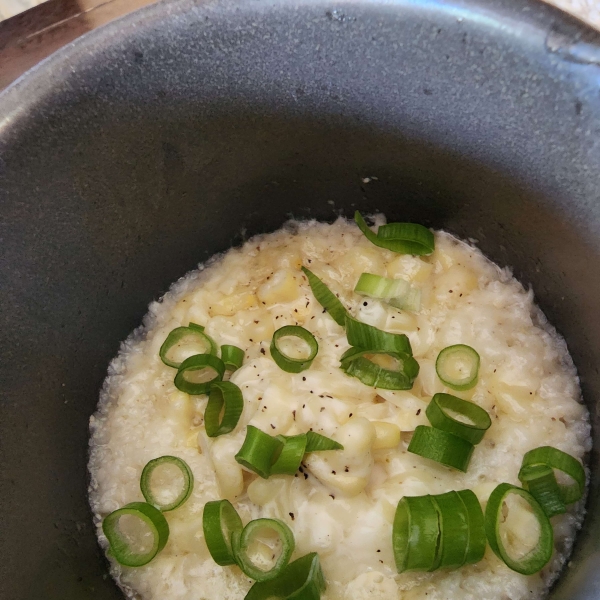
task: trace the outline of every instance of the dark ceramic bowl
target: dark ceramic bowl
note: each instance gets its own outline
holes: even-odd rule
[[[290,216],[331,220],[342,212],[383,210],[393,219],[412,220],[479,240],[481,249],[500,265],[512,265],[519,280],[535,289],[539,304],[566,339],[577,366],[594,425],[595,448],[591,456],[592,478],[587,517],[569,566],[551,596],[556,600],[600,599],[600,475],[598,471],[600,371],[600,37],[554,9],[530,0],[360,0],[340,2],[321,0],[195,2],[184,0],[150,7],[85,37],[41,64],[0,97],[0,354],[0,597],[4,600],[105,600],[123,598],[111,580],[96,541],[86,498],[87,425],[109,362],[128,333],[139,324],[149,302],[200,261],[255,233],[275,230]]]

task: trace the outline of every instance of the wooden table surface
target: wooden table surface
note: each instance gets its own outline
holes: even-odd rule
[[[7,20],[0,22],[0,91],[6,87],[23,73],[53,52],[87,32],[146,5],[153,4],[157,0],[49,0]]]
[[[47,1],[5,21],[0,22],[0,90],[5,88],[27,70],[56,50],[87,32],[146,5],[152,4],[158,0],[47,0]],[[600,0],[546,0],[565,10],[600,29]]]

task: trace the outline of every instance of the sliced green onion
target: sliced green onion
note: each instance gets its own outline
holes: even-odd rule
[[[301,434],[294,436],[276,436],[284,445],[278,458],[271,468],[270,474],[283,474],[292,475],[298,471],[307,448],[307,434]]]
[[[221,566],[236,564],[235,558],[232,546],[232,538],[234,534],[239,534],[243,529],[243,524],[237,512],[231,503],[227,500],[219,500],[206,503],[203,514],[203,531],[208,549],[214,561]]]
[[[549,520],[540,505],[530,493],[523,489],[507,483],[502,483],[495,488],[488,501],[485,513],[485,529],[488,541],[494,553],[511,569],[524,575],[531,575],[542,569],[551,558],[553,550],[553,530]],[[534,548],[520,558],[511,557],[503,542],[500,530],[503,519],[503,506],[506,499],[509,494],[515,494],[521,496],[530,506],[540,528],[539,538]]]
[[[186,502],[192,492],[194,483],[193,473],[185,461],[177,457],[171,456],[162,456],[148,462],[142,472],[140,482],[141,491],[147,502],[163,512],[171,511]],[[173,491],[173,469],[177,471],[175,478],[181,480],[178,493]]]
[[[344,449],[343,445],[327,437],[312,431],[310,431],[305,435],[307,436],[306,453],[333,450],[342,450]]]
[[[441,381],[447,386],[456,391],[464,391],[472,388],[477,384],[480,361],[480,356],[472,347],[461,344],[446,347],[440,352],[436,361],[436,372]]]
[[[169,526],[162,512],[150,504],[142,502],[133,502],[109,514],[102,523],[102,529],[110,545],[110,552],[121,565],[132,567],[140,567],[150,562],[166,545],[169,535]],[[122,517],[132,516],[129,523],[128,531],[122,531],[123,527],[120,523]],[[142,547],[138,549],[134,549],[135,538],[139,538],[140,546],[148,546],[149,537],[147,531],[149,530],[151,541],[148,548]],[[136,534],[141,525],[146,531],[143,535]]]
[[[465,562],[469,544],[469,516],[466,506],[456,491],[452,491],[444,494],[432,496],[433,501],[439,514],[440,530],[440,535],[438,551],[438,568],[454,568],[462,566]]]
[[[190,357],[183,361],[180,366],[174,381],[176,387],[183,392],[193,395],[207,394],[214,382],[221,381],[225,372],[225,366],[222,360],[216,356],[211,354],[199,354]],[[216,374],[212,379],[204,381],[193,381],[187,378],[192,377],[197,379],[204,379],[211,370]]]
[[[562,514],[566,512],[566,505],[562,498],[562,494],[553,469],[545,465],[541,464],[521,467],[519,474],[519,478],[524,488],[528,490],[541,506],[545,513],[549,518],[558,514]]]
[[[408,451],[421,456],[455,468],[466,473],[474,448],[473,444],[450,433],[431,427],[419,425],[416,428],[408,447]]]
[[[288,564],[295,547],[294,537],[290,528],[281,520],[266,518],[261,518],[249,522],[240,534],[233,534],[232,539],[236,561],[241,570],[248,576],[257,581],[268,581],[276,578]],[[275,563],[271,568],[265,569],[261,568],[255,552],[262,549],[267,550],[270,559],[275,556]],[[277,540],[276,544],[280,548],[273,549],[270,544],[266,544],[256,540],[266,529],[275,533]]]
[[[340,367],[346,374],[357,378],[366,385],[383,389],[400,390],[410,390],[419,372],[419,366],[417,362],[412,356],[397,352],[365,350],[361,348],[349,348],[340,359]],[[371,358],[378,355],[385,355],[396,361],[397,369],[388,369],[374,362]]]
[[[191,322],[188,327],[178,327],[171,331],[163,343],[159,351],[159,355],[163,363],[178,370],[183,361],[177,359],[172,355],[178,350],[180,350],[191,343],[195,346],[199,343],[201,349],[195,349],[193,354],[202,354],[206,353],[216,355],[218,350],[217,345],[211,337],[204,333],[204,328]]]
[[[211,384],[209,398],[205,411],[204,418],[206,433],[209,437],[216,437],[231,432],[236,426],[243,411],[243,398],[242,393],[239,387],[230,381],[218,381]]]
[[[267,479],[271,473],[271,469],[277,460],[284,446],[282,441],[265,433],[253,426],[248,425],[245,439],[241,448],[235,456],[237,462],[251,471],[256,473],[263,478]]]
[[[394,519],[392,536],[394,556],[397,569],[399,573],[414,570],[434,570],[438,563],[438,545],[440,534],[439,514],[430,495],[417,497],[403,497],[398,503]]]
[[[309,553],[286,566],[278,577],[269,581],[256,582],[249,591],[244,600],[320,600],[321,594],[326,588],[326,584],[317,553]]]
[[[491,420],[488,413],[484,409],[473,403],[449,394],[437,393],[433,397],[426,410],[426,414],[432,426],[436,428],[453,434],[474,444],[478,444],[487,430],[491,425]]]
[[[570,485],[559,485],[562,500],[566,504],[570,504],[581,499],[585,491],[586,478],[585,471],[582,465],[576,458],[553,447],[548,446],[544,446],[532,450],[526,453],[523,458],[522,465],[522,469],[538,465],[544,465],[553,469],[556,469],[564,473],[574,480],[574,483]]]
[[[365,236],[374,244],[380,247],[402,254],[423,255],[431,254],[434,250],[435,242],[433,233],[428,229],[422,225],[411,223],[392,223],[379,227],[378,232],[374,233],[368,226],[360,213],[357,210],[354,217],[357,224]]]
[[[368,273],[362,273],[355,287],[354,292],[371,298],[382,299],[386,301],[391,305],[401,309],[417,312],[420,310],[421,292],[419,289],[415,288],[407,281],[403,279],[392,279]]]
[[[478,562],[483,559],[486,547],[486,539],[484,515],[477,497],[471,490],[466,489],[457,492],[463,503],[467,511],[469,527],[469,541],[464,564],[473,564]]]
[[[302,267],[302,270],[308,279],[309,284],[316,299],[321,305],[340,326],[344,327],[347,311],[338,298],[323,282],[306,267]]]
[[[412,349],[408,337],[404,334],[398,334],[386,332],[375,327],[359,321],[347,314],[346,321],[346,327],[348,342],[352,346],[358,347],[364,350],[371,350],[379,352],[392,352],[401,353],[412,357]]]
[[[234,371],[240,368],[242,365],[244,357],[244,351],[238,347],[231,345],[221,345],[221,359],[224,363],[227,370]]]
[[[299,373],[309,368],[318,352],[318,344],[314,335],[304,328],[299,326],[284,326],[274,332],[270,348],[272,358],[281,369],[289,373]],[[307,356],[300,358],[295,358],[283,352],[280,346],[280,340],[286,337],[294,337],[298,338],[307,344],[309,352]]]

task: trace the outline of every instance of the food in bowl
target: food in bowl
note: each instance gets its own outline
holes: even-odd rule
[[[591,445],[589,422],[574,366],[563,341],[509,270],[491,263],[478,249],[441,230],[434,233],[416,224],[388,224],[376,215],[374,231],[356,214],[357,225],[340,217],[335,223],[290,222],[279,231],[257,237],[214,258],[179,280],[160,301],[152,303],[142,325],[125,341],[109,369],[97,411],[91,418],[90,498],[100,541],[110,560],[113,575],[128,597],[146,600],[300,598],[346,599],[543,598],[565,562],[583,518],[586,477],[582,462]]]

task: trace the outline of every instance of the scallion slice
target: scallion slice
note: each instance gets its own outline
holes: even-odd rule
[[[233,534],[232,539],[236,561],[241,570],[248,576],[258,582],[271,580],[277,577],[288,564],[295,547],[294,537],[290,528],[281,520],[266,518],[260,518],[249,522],[240,534]],[[275,563],[267,569],[261,567],[261,550],[267,551],[269,559],[275,557]],[[261,542],[258,538],[267,532],[272,534],[266,536],[266,541]]]
[[[355,287],[354,291],[359,294],[367,297],[385,300],[394,307],[415,312],[420,311],[421,294],[420,290],[414,287],[407,281],[403,279],[392,279],[368,273],[362,273]]]
[[[121,565],[132,567],[139,567],[147,564],[162,550],[168,541],[169,533],[169,526],[162,512],[153,506],[143,502],[133,502],[109,514],[102,523],[102,529],[110,545],[110,552]],[[119,523],[123,517],[127,520],[126,524]],[[139,534],[140,528],[144,530],[143,534]],[[134,548],[137,542],[140,548]]]
[[[469,516],[465,505],[456,491],[450,491],[448,493],[432,496],[433,501],[439,514],[440,530],[440,536],[438,552],[438,568],[456,568],[462,566],[465,562],[469,544]]]
[[[313,293],[316,299],[330,315],[340,326],[344,327],[347,311],[338,298],[323,282],[306,267],[302,267],[302,270],[306,276]]]
[[[312,431],[310,431],[305,435],[307,436],[306,453],[334,450],[342,450],[344,449],[343,445],[327,437]]]
[[[147,463],[142,472],[140,482],[141,491],[147,502],[163,512],[174,510],[186,502],[193,490],[194,480],[193,474],[186,462],[177,457],[167,455],[152,460]],[[175,485],[177,489],[173,490],[175,478]]]
[[[585,471],[581,463],[574,457],[553,447],[547,446],[542,446],[526,453],[523,458],[522,465],[522,470],[538,465],[543,465],[553,469],[559,470],[573,479],[574,483],[569,485],[559,485],[562,500],[566,504],[571,504],[581,499],[585,491],[586,476]]]
[[[496,487],[490,496],[485,510],[485,528],[488,541],[494,553],[511,569],[524,575],[531,575],[541,570],[551,558],[553,550],[553,529],[547,516],[540,505],[531,494],[527,491],[507,483],[502,483]],[[511,556],[503,541],[500,529],[503,521],[503,506],[506,499],[510,494],[517,494],[528,503],[539,525],[540,533],[535,547],[524,555],[518,558]]]
[[[410,390],[419,372],[419,366],[417,362],[412,356],[397,352],[366,350],[359,348],[351,348],[340,357],[340,368],[348,375],[357,378],[366,385],[383,389],[400,390]],[[378,355],[386,355],[396,363],[396,369],[388,369],[374,362],[372,358]]]
[[[481,506],[477,497],[471,490],[465,489],[457,492],[463,503],[467,511],[469,527],[469,541],[464,564],[473,564],[483,559],[485,553],[486,545],[485,520]]]
[[[272,358],[281,369],[289,373],[299,373],[309,368],[318,352],[318,344],[314,335],[304,328],[299,326],[284,326],[274,332],[270,348]],[[295,358],[284,352],[281,347],[281,340],[287,337],[296,337],[306,344],[308,348],[308,353],[306,356]]]
[[[214,561],[221,566],[236,564],[234,553],[232,547],[232,538],[234,534],[239,534],[243,529],[243,524],[237,512],[231,503],[227,500],[219,500],[206,503],[203,514],[203,531],[208,549]]]
[[[189,323],[188,327],[178,327],[171,331],[160,348],[159,355],[163,363],[178,370],[183,361],[177,359],[174,355],[178,352],[184,352],[186,347],[191,345],[194,348],[192,354],[202,354],[206,353],[216,355],[218,350],[217,346],[213,339],[205,333],[203,327],[193,323]]]
[[[392,542],[396,566],[399,573],[406,571],[417,570],[429,571],[435,569],[438,563],[437,555],[440,533],[439,514],[430,495],[415,497],[403,497],[398,503],[393,524]]]
[[[535,465],[522,466],[519,473],[519,478],[524,488],[528,490],[541,506],[545,513],[550,518],[558,514],[562,514],[566,512],[566,505],[562,498],[561,491],[552,468],[542,464],[533,464]]]
[[[292,475],[298,471],[307,448],[307,434],[300,434],[293,436],[277,436],[277,438],[284,443],[283,447],[279,456],[271,468],[270,474],[281,474]]]
[[[265,479],[269,477],[271,473],[271,469],[277,460],[284,447],[284,442],[265,433],[253,426],[248,425],[245,439],[241,448],[235,456],[235,460],[240,464]]]
[[[272,580],[255,583],[243,600],[320,600],[321,594],[326,588],[326,584],[317,553],[310,553],[290,563],[282,571],[279,576]]]
[[[210,437],[216,437],[231,432],[236,426],[243,411],[243,398],[242,393],[239,387],[230,381],[217,381],[212,384],[210,388],[209,399],[205,411],[204,418],[206,434]]]
[[[477,384],[480,361],[480,356],[472,347],[462,344],[446,347],[440,352],[436,361],[436,372],[441,381],[447,386],[456,391],[464,391],[472,388]]]
[[[466,473],[474,448],[473,444],[451,433],[430,427],[419,425],[416,428],[408,447],[408,451],[421,456],[451,467],[455,468]]]
[[[346,329],[348,342],[351,346],[358,347],[364,350],[371,350],[379,352],[392,352],[404,354],[412,357],[412,349],[408,337],[404,334],[398,334],[386,332],[375,327],[359,321],[347,314],[346,321]]]
[[[218,381],[221,381],[225,372],[225,366],[222,360],[216,356],[211,354],[199,354],[190,357],[183,361],[180,366],[174,381],[175,385],[179,390],[192,395],[199,395],[208,393],[212,384]],[[210,379],[206,380],[206,376],[210,374],[211,370],[215,375]]]
[[[434,250],[435,244],[433,232],[421,225],[412,223],[392,223],[379,227],[378,232],[374,233],[368,226],[360,213],[357,210],[354,217],[357,224],[365,236],[374,244],[380,247],[402,254],[423,255],[431,254]]]
[[[221,345],[221,359],[225,365],[227,371],[234,371],[240,368],[242,365],[244,357],[244,351],[238,347],[231,345]]]
[[[473,403],[449,394],[437,393],[433,397],[426,410],[426,414],[432,426],[436,428],[453,434],[474,444],[478,444],[487,430],[491,425],[491,420],[488,413],[482,408]]]

